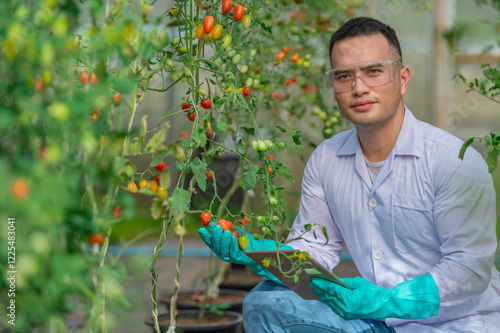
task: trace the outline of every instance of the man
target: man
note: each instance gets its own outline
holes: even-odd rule
[[[316,148],[307,164],[303,178],[300,209],[285,247],[306,250],[325,267],[331,269],[338,264],[341,249],[346,245],[363,278],[343,279],[352,291],[322,279],[313,279],[309,286],[322,301],[306,301],[285,286],[275,283],[276,279],[238,250],[234,239],[215,228],[211,236],[200,230],[201,237],[224,260],[248,264],[255,272],[269,278],[248,294],[244,306],[245,330],[250,332],[500,332],[500,278],[493,261],[497,244],[495,232],[495,194],[491,177],[480,154],[469,147],[462,161],[458,157],[462,142],[452,135],[416,119],[404,105],[402,97],[407,91],[411,75],[410,70],[404,67],[399,42],[393,29],[375,19],[360,17],[349,21],[333,34],[330,44],[332,70],[326,73],[329,86],[334,90],[339,109],[347,120],[356,127],[326,140]],[[296,239],[305,224],[317,223],[316,238],[310,232],[301,239]],[[274,248],[272,242],[250,240],[251,248]],[[329,240],[320,232],[323,225],[327,229]]]

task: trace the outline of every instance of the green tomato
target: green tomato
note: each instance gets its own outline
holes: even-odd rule
[[[270,197],[269,200],[271,204],[271,205],[276,206],[278,204],[278,200],[276,198],[272,197]]]
[[[272,142],[269,140],[264,140],[264,142],[269,149],[273,147],[274,146],[273,142]]]
[[[243,235],[238,238],[238,245],[240,249],[244,251],[248,248],[249,242],[248,237],[244,235]]]
[[[248,15],[244,15],[242,18],[242,22],[241,20],[242,26],[246,29],[248,29],[250,27],[251,23],[251,17]]]
[[[258,142],[256,141],[252,141],[251,146],[252,144],[252,149],[253,147],[254,151],[258,152],[259,151]]]
[[[251,87],[253,83],[253,79],[252,78],[248,78],[245,83],[246,86]]]
[[[232,42],[232,38],[230,34],[227,34],[223,37],[222,42],[223,40],[222,48],[225,49],[230,46],[231,42]]]
[[[237,64],[242,60],[242,56],[239,54],[237,54],[233,56],[232,59],[232,63],[236,65]]]
[[[263,152],[268,150],[268,147],[265,142],[261,140],[257,140],[259,151],[262,151]]]
[[[241,74],[242,73],[246,73],[248,71],[248,67],[247,65],[243,65],[240,69]]]
[[[180,48],[179,46],[178,52],[179,50],[179,54],[185,54],[187,51],[187,47],[185,46],[181,46]]]
[[[178,46],[180,42],[180,38],[175,38],[171,40],[171,45],[174,47]]]

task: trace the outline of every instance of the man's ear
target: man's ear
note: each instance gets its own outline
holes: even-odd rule
[[[407,67],[402,67],[404,68],[400,69],[400,75],[401,91],[401,95],[405,95],[406,92],[411,78],[411,72],[409,68]]]

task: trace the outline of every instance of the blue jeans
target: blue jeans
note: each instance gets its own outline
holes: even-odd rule
[[[247,294],[243,306],[243,316],[245,333],[260,333],[264,332],[281,333],[287,332],[308,333],[362,333],[374,332],[389,333],[396,332],[391,328],[387,327],[383,321],[372,320],[368,319],[347,321],[338,316],[322,301],[305,300],[287,287],[270,281],[264,281]]]

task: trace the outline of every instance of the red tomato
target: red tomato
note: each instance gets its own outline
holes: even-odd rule
[[[274,159],[274,155],[272,154],[271,153],[268,157],[269,162],[270,161]]]
[[[245,11],[243,6],[239,4],[238,4],[234,6],[233,11],[233,16],[236,21],[237,21],[241,20],[244,15],[244,11]]]
[[[211,101],[207,98],[206,98],[200,103],[202,107],[206,109],[210,109],[211,107]]]
[[[160,179],[159,175],[156,175],[155,178],[155,180],[158,186],[160,185]]]
[[[231,230],[231,235],[237,237],[235,238],[239,238],[239,234],[238,231],[234,230],[232,232]]]
[[[291,62],[295,63],[299,60],[300,56],[297,52],[296,54],[293,55],[290,60],[291,60]]]
[[[187,114],[187,118],[191,121],[194,121],[196,117],[196,113],[194,112],[189,113]]]
[[[97,85],[98,81],[98,78],[95,73],[92,73],[90,76],[90,84],[94,86]]]
[[[208,130],[207,130],[206,134],[209,139],[210,135],[211,137],[212,131],[211,123],[207,123]]]
[[[226,14],[231,10],[232,6],[232,0],[223,0],[222,3],[222,11],[225,15]]]
[[[282,52],[280,52],[276,55],[275,59],[279,61],[280,60],[284,59],[286,57],[286,53],[285,53],[281,51]]]
[[[204,32],[207,34],[211,33],[212,30],[214,25],[214,20],[213,16],[208,15],[205,19],[203,24]]]
[[[285,46],[280,50],[285,53],[289,52],[289,47]]]
[[[186,104],[182,104],[182,110],[186,110],[191,108],[192,106],[190,104],[184,103]]]
[[[11,184],[11,191],[13,196],[17,199],[21,201],[22,201],[26,200],[29,196],[30,192],[30,187],[28,182],[23,178],[16,178]]]
[[[246,97],[250,95],[251,89],[250,87],[246,86],[244,86],[242,92],[242,94]]]
[[[120,92],[116,92],[113,96],[113,99],[118,106],[121,103],[122,99],[121,93]]]
[[[162,172],[165,168],[166,167],[164,162],[162,161],[156,166],[154,167],[160,172]]]
[[[292,81],[291,80],[287,80],[285,83],[285,84],[287,87],[291,85],[292,83]]]
[[[298,77],[295,77],[291,79],[291,82],[296,83],[298,82]]]
[[[244,235],[243,235],[238,238],[238,244],[240,249],[244,251],[248,248],[249,242],[248,237]]]
[[[206,175],[207,180],[210,181],[213,179],[213,176],[211,172],[209,171],[207,171],[205,175]]]
[[[201,221],[204,227],[205,226],[206,228],[211,221],[211,214],[209,212],[205,212],[201,214]]]
[[[217,224],[220,226],[221,226],[223,232],[227,230],[231,230],[230,229],[228,225],[228,221],[224,220],[225,219],[220,219]]]
[[[103,234],[99,233],[93,233],[89,235],[88,242],[91,244],[97,244],[100,246],[102,246],[104,242],[105,238]]]
[[[212,6],[212,2],[203,2],[202,4],[202,8],[205,10],[209,10]]]
[[[244,218],[245,224],[249,225],[248,224],[250,219],[246,216]]]
[[[275,100],[279,100],[280,98],[280,94],[279,96],[278,92],[273,92],[273,94],[272,95]]]
[[[116,206],[113,212],[113,214],[114,218],[118,218],[119,217],[121,212],[120,211],[120,207],[118,206]]]
[[[180,137],[183,139],[189,139],[189,137],[186,131],[181,131]]]
[[[86,85],[88,82],[89,77],[88,73],[84,72],[82,72],[80,76],[80,80],[83,85]]]

